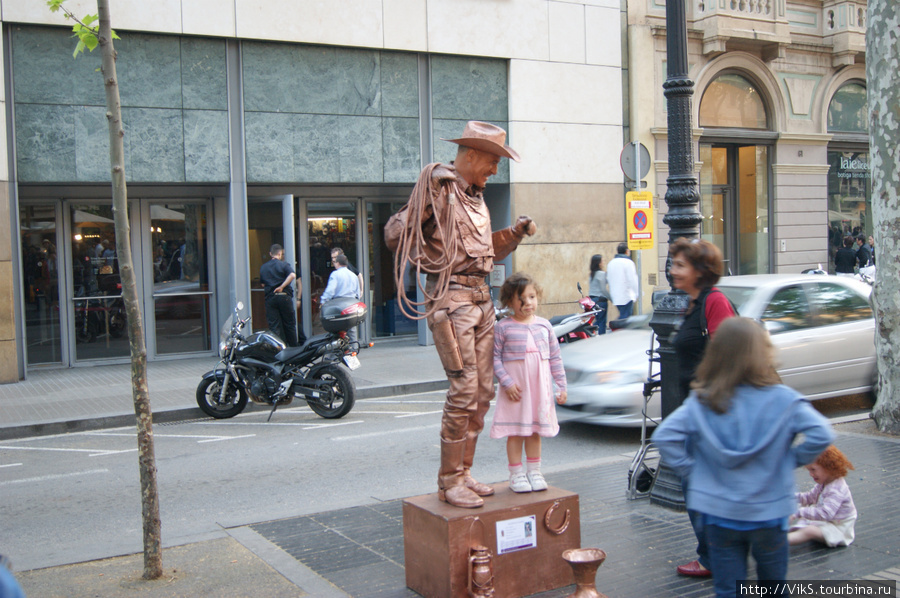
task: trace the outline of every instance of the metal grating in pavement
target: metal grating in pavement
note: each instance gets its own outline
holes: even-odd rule
[[[582,545],[602,548],[609,556],[597,573],[597,590],[617,598],[691,598],[713,594],[711,581],[678,577],[674,567],[694,558],[695,539],[686,515],[652,505],[646,500],[629,501],[624,497],[628,464],[616,463],[594,468],[587,468],[546,475],[550,484],[579,493],[581,505]],[[414,597],[418,595],[405,587],[402,527],[402,502],[397,500],[254,525],[253,529],[348,594],[360,598]],[[796,580],[896,579],[900,573],[897,539],[900,535],[900,517],[896,509],[896,494],[900,488],[900,444],[866,436],[841,434],[836,443],[857,467],[847,477],[859,514],[853,546],[831,549],[811,543],[791,548],[789,579]],[[561,598],[572,593],[573,586],[539,594],[540,598]],[[807,490],[813,484],[803,468],[797,472],[798,489]],[[751,563],[750,578],[755,576]]]

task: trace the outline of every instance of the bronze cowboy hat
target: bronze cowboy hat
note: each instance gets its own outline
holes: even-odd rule
[[[503,157],[510,158],[518,162],[522,160],[517,152],[505,144],[506,136],[506,131],[498,126],[479,121],[469,121],[466,125],[461,138],[455,139],[441,139],[463,146],[468,147]]]

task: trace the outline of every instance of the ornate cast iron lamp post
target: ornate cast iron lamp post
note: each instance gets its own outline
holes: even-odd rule
[[[688,77],[687,28],[685,0],[668,0],[666,4],[667,78],[663,86],[667,101],[668,123],[668,155],[669,173],[665,198],[669,210],[662,221],[670,227],[668,242],[671,243],[681,237],[698,238],[701,216],[697,208],[699,201],[698,181],[694,173],[694,161],[691,104],[694,84]],[[662,417],[666,417],[683,402],[677,380],[677,361],[670,340],[671,335],[689,303],[689,295],[671,288],[669,293],[657,304],[650,324],[659,341]],[[685,508],[679,477],[662,462],[651,495],[651,502],[679,509]],[[669,272],[671,263],[667,258],[666,275],[671,287]]]

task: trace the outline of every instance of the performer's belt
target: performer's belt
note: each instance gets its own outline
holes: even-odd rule
[[[472,275],[452,274],[450,278],[451,285],[454,284],[463,286],[476,288],[485,285],[485,276]]]
[[[486,284],[482,284],[477,287],[465,286],[458,284],[451,283],[449,286],[449,296],[451,300],[456,303],[471,303],[478,304],[491,301],[490,287]]]

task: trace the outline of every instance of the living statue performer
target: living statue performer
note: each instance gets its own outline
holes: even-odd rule
[[[514,251],[525,236],[534,234],[536,227],[530,218],[520,215],[514,226],[491,233],[490,215],[483,198],[483,191],[489,177],[496,174],[501,158],[521,159],[513,149],[505,145],[506,133],[502,128],[484,122],[469,121],[461,138],[445,140],[460,145],[455,160],[451,165],[435,163],[426,166],[420,175],[407,204],[389,220],[385,227],[385,241],[394,254],[394,272],[400,308],[406,316],[415,319],[426,318],[450,385],[443,410],[438,495],[441,500],[458,507],[475,508],[483,505],[482,497],[493,494],[493,488],[476,481],[470,474],[478,437],[494,394],[493,375],[494,308],[486,278],[492,270],[494,260],[504,258]],[[407,265],[415,271],[417,281],[425,274],[424,301],[416,302],[405,296],[403,283]]]

